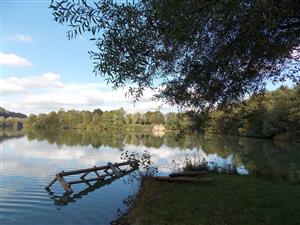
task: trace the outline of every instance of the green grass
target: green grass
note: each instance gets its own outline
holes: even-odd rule
[[[144,178],[140,192],[129,213],[123,219],[124,224],[147,225],[249,225],[295,225],[300,224],[300,185],[295,185],[282,182],[266,181],[252,177],[233,175],[210,174],[214,181],[209,184],[159,182],[151,178]]]

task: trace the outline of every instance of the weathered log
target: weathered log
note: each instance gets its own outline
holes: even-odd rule
[[[75,170],[66,172],[62,172],[61,171],[60,176],[64,176],[73,175],[89,172],[92,172],[96,170],[112,169],[111,168],[111,167],[107,165],[106,166],[102,166],[89,168],[85,169]],[[122,166],[129,165],[133,166],[137,164],[137,161],[127,161],[129,162],[117,163],[111,165],[116,166]]]
[[[180,176],[187,177],[194,177],[203,175],[208,173],[208,171],[185,171],[187,172],[173,173],[169,174],[169,177],[182,177]]]
[[[86,173],[81,176],[80,175],[80,179],[84,179],[90,172],[88,172]]]
[[[46,189],[49,189],[57,180],[56,176],[50,183],[49,181],[49,183],[46,187]]]
[[[74,184],[83,183],[95,181],[103,181],[105,178],[105,176],[99,176],[101,177],[87,179],[79,180],[70,181],[69,183],[70,185]]]
[[[99,174],[95,169],[94,173],[96,174],[97,178],[101,179],[100,178],[100,175]]]
[[[113,173],[108,172],[108,169],[106,169],[102,171],[104,172],[104,173],[109,176],[113,176],[115,174]]]
[[[165,181],[182,182],[198,182],[203,183],[210,182],[213,180],[210,178],[203,178],[187,177],[172,177],[162,176],[158,176],[154,178],[157,180],[161,181]]]
[[[117,176],[119,177],[121,174],[119,170],[111,163],[110,162],[108,163],[107,164],[116,175]]]
[[[56,177],[59,182],[60,182],[64,189],[68,192],[73,192],[73,191],[70,185],[63,177],[58,174],[57,173]]]
[[[90,187],[93,186],[87,181],[83,182]]]

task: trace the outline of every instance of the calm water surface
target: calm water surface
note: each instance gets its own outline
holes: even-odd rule
[[[148,150],[153,160],[159,169],[160,173],[165,173],[176,170],[184,166],[187,161],[196,163],[204,159],[209,162],[210,169],[226,172],[230,171],[243,175],[254,175],[259,176],[263,179],[284,180],[288,182],[300,182],[300,155],[299,144],[279,143],[275,144],[271,141],[245,138],[220,137],[184,136],[169,134],[162,136],[156,136],[149,134],[130,133],[122,134],[118,133],[86,132],[48,132],[30,132],[26,134],[14,133],[2,134],[0,139],[1,145],[1,164],[2,168],[1,183],[1,219],[0,224],[65,224],[106,225],[127,209],[127,203],[133,195],[137,193],[139,185],[139,180],[135,178],[136,172],[128,176],[123,177],[106,185],[96,185],[89,187],[84,184],[72,185],[74,193],[70,195],[66,194],[58,183],[54,185],[51,192],[47,192],[44,188],[57,172],[64,170],[77,169],[106,164],[108,162],[120,162],[121,148],[131,151],[140,152]]]

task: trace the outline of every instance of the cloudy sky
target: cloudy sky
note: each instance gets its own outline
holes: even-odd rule
[[[87,51],[94,49],[93,43],[88,38],[82,37],[75,40],[68,40],[66,36],[67,27],[62,26],[54,21],[49,8],[50,0],[0,0],[1,4],[1,48],[0,52],[1,74],[1,106],[11,111],[24,112],[25,114],[47,112],[64,108],[65,110],[72,109],[83,109],[92,110],[96,108],[100,108],[104,110],[109,110],[122,107],[128,112],[156,110],[159,106],[164,113],[176,109],[164,104],[160,102],[153,102],[149,100],[153,94],[150,90],[147,90],[141,102],[134,104],[132,99],[125,97],[126,89],[114,91],[101,77],[95,77],[92,71],[92,62]]]
[[[161,107],[164,112],[176,109],[158,102],[149,101],[153,94],[150,90],[146,90],[145,94],[141,102],[134,104],[131,98],[125,97],[126,89],[113,90],[101,77],[95,77],[92,71],[92,62],[87,51],[94,49],[93,43],[89,41],[88,37],[82,37],[75,40],[68,40],[66,36],[67,27],[62,26],[54,21],[49,8],[48,8],[50,1],[38,0],[23,1],[17,0],[1,0],[1,49],[0,53],[1,73],[1,106],[11,111],[24,112],[25,114],[47,112],[63,108],[66,110],[71,109],[83,109],[92,110],[96,108],[100,108],[106,110],[116,109],[122,107],[128,112],[155,110]]]

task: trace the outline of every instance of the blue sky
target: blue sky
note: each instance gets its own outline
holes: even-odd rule
[[[106,110],[116,109],[122,107],[128,112],[155,110],[162,106],[162,102],[151,102],[149,99],[153,96],[153,91],[147,90],[141,102],[134,104],[132,99],[125,97],[126,89],[112,90],[110,85],[106,85],[106,83],[102,77],[96,77],[92,72],[92,61],[89,56],[88,51],[94,48],[93,44],[88,37],[80,37],[74,40],[67,40],[66,33],[68,27],[60,25],[54,21],[50,9],[48,8],[50,1],[38,1],[34,0],[28,1],[1,0],[1,6],[2,10],[1,17],[2,26],[1,39],[2,44],[0,56],[2,69],[2,77],[1,82],[2,98],[1,105],[8,110],[22,112],[27,114],[54,111],[64,108],[65,110],[72,109],[80,109],[92,110],[96,108],[100,108]],[[171,107],[164,105],[161,110],[165,112],[175,109]]]
[[[1,106],[9,110],[21,112],[28,114],[56,111],[62,108],[66,110],[71,109],[80,109],[92,110],[96,108],[100,108],[106,110],[116,109],[122,107],[127,111],[131,112],[138,111],[143,112],[160,108],[164,112],[177,110],[161,102],[153,102],[149,100],[154,93],[150,90],[146,90],[145,94],[141,101],[134,105],[132,99],[125,97],[126,89],[114,90],[100,77],[95,77],[92,71],[92,61],[89,56],[88,51],[93,50],[94,46],[88,37],[80,37],[74,40],[67,40],[66,33],[68,27],[60,25],[54,21],[50,9],[48,8],[50,1],[40,0],[0,0],[1,4],[1,49],[0,53],[1,73]],[[267,89],[272,90],[280,85],[274,86],[269,84]]]
[[[4,74],[6,75],[25,76],[29,74],[40,74],[46,71],[51,71],[55,73],[63,74],[63,81],[68,82],[99,82],[99,78],[94,77],[91,71],[92,64],[88,54],[88,50],[93,48],[92,42],[87,39],[81,38],[74,40],[67,40],[66,35],[67,27],[54,22],[51,11],[48,7],[50,1],[40,1],[36,2],[22,1],[15,2],[13,1],[3,1],[2,5],[3,15],[3,52],[10,52],[15,53],[25,58],[32,63],[31,67],[24,69],[9,67],[5,67]],[[23,34],[31,37],[33,41],[14,41],[8,38],[17,34]]]

